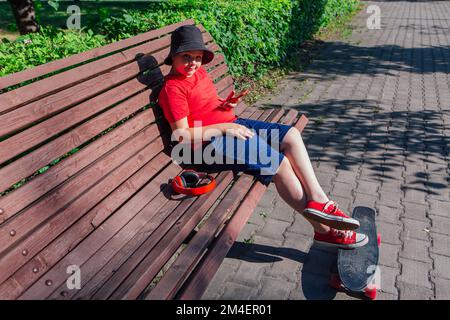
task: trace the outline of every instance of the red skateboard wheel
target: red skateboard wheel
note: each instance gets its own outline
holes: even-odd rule
[[[381,244],[381,234],[378,234],[377,237],[377,241],[379,247]]]
[[[368,298],[372,300],[375,300],[377,295],[377,291],[376,288],[366,288],[364,291],[364,295]]]

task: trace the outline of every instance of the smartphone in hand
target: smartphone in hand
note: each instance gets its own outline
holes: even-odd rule
[[[250,89],[245,89],[247,90],[244,90],[236,96],[234,94],[236,93],[232,90],[227,97],[223,102],[221,105],[221,107],[226,107],[224,106],[230,103],[237,103],[238,99],[242,98],[243,97],[248,94],[249,90]]]

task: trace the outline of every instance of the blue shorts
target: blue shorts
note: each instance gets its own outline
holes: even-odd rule
[[[238,118],[233,122],[245,126],[256,133],[253,137],[245,140],[229,135],[225,135],[213,137],[210,142],[202,146],[201,150],[205,153],[205,149],[213,155],[215,160],[214,162],[200,165],[208,169],[220,171],[231,170],[236,173],[240,171],[253,175],[264,185],[269,185],[277,171],[285,155],[279,151],[283,139],[287,133],[293,126],[243,118]]]

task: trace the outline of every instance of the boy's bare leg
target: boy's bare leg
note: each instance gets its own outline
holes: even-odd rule
[[[275,185],[278,192],[285,202],[298,212],[302,213],[306,205],[307,198],[301,183],[297,177],[293,169],[289,160],[285,157],[281,163],[279,168],[276,174],[273,179]],[[310,222],[316,232],[324,233],[329,231],[331,229],[325,225],[309,219],[305,219]]]
[[[284,138],[280,147],[280,151],[288,158],[296,175],[306,190],[305,190],[308,200],[312,200],[320,202],[325,202],[329,200],[319,183],[315,174],[307,151],[300,133],[296,128],[294,128],[289,130],[287,134]]]

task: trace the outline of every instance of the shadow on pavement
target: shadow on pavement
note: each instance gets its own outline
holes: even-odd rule
[[[309,300],[328,300],[333,299],[336,295],[336,291],[329,286],[328,282],[331,273],[335,268],[337,252],[336,249],[332,249],[326,248],[313,244],[308,253],[292,248],[286,248],[255,244],[249,244],[241,242],[235,242],[232,248],[228,253],[227,258],[238,259],[254,263],[275,263],[287,259],[298,262],[302,264],[301,273],[301,290],[300,295]]]
[[[397,160],[406,155],[406,165],[419,161],[430,164],[443,164],[448,156],[448,152],[450,145],[450,138],[443,133],[443,115],[450,116],[450,110],[433,110],[399,111],[381,110],[379,102],[372,100],[328,99],[316,104],[307,103],[291,106],[308,117],[310,121],[306,127],[302,135],[311,160],[325,162],[335,166],[340,170],[356,170],[363,162],[371,172],[370,177],[376,180],[393,181],[398,179],[398,171],[402,170],[404,163]],[[439,195],[450,185],[450,176],[440,169],[433,169],[414,173],[414,179],[402,187],[402,191],[411,190],[426,192],[432,195]],[[429,179],[430,175],[442,175],[443,179],[439,181],[433,181]],[[264,107],[273,108],[282,106],[274,104],[265,104]]]

